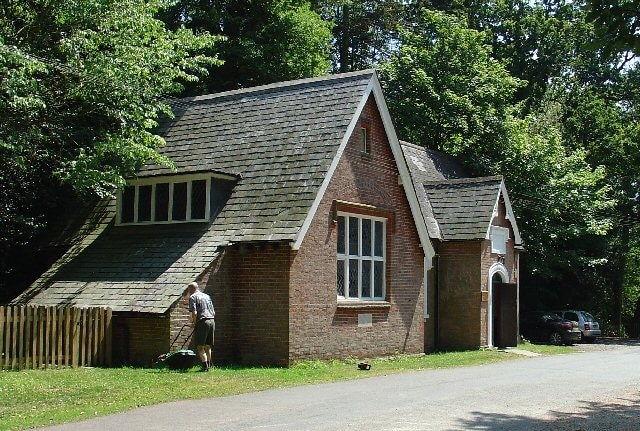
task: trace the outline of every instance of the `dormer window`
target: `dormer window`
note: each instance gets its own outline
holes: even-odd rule
[[[208,221],[210,213],[211,177],[204,175],[187,177],[169,178],[165,177],[161,179],[153,178],[135,180],[125,187],[118,199],[118,224],[142,224],[191,222]]]

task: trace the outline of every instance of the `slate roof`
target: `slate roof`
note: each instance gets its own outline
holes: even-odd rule
[[[399,141],[413,180],[419,183],[427,181],[433,181],[449,179],[464,178],[468,176],[463,167],[452,157],[444,154],[437,151],[403,141]]]
[[[470,240],[485,239],[491,224],[499,196],[505,195],[507,207],[516,236],[516,241],[519,245],[520,238],[506,193],[502,177],[489,177],[469,178],[460,164],[452,157],[439,152],[406,142],[401,142],[401,147],[430,237],[441,241],[456,240]]]
[[[157,166],[146,166],[138,173],[138,177],[206,172],[227,173],[237,178],[226,204],[213,222],[142,226],[114,226],[115,203],[104,201],[93,218],[100,221],[85,227],[75,240],[71,250],[14,302],[51,305],[74,304],[112,307],[114,311],[131,311],[163,313],[178,299],[187,283],[192,281],[220,256],[220,247],[234,242],[251,241],[294,241],[299,233],[350,125],[367,94],[366,90],[375,76],[375,70],[296,81],[172,101],[175,119],[163,121],[158,132],[167,140],[161,152],[172,159],[177,169],[176,174]]]
[[[451,178],[458,178],[467,176],[462,167],[451,157],[433,150],[427,149],[421,146],[415,145],[404,141],[400,141],[402,152],[410,174],[413,187],[417,197],[422,215],[429,234],[430,238],[440,240],[444,239],[430,201],[423,185],[426,182],[445,180]]]
[[[481,177],[450,180],[435,182],[424,182],[424,189],[440,228],[442,240],[466,240],[485,239],[490,226],[500,193],[502,182],[502,177]]]

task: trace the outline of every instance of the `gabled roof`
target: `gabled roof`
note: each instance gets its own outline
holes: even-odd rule
[[[427,182],[423,184],[425,191],[433,210],[434,215],[438,222],[443,240],[458,240],[485,239],[491,222],[502,182],[502,177],[485,177],[483,178],[471,178],[433,182]]]
[[[516,245],[521,245],[522,241],[518,230],[505,185],[502,177],[489,177],[469,178],[459,164],[451,157],[438,152],[405,142],[401,142],[402,150],[412,178],[414,189],[420,203],[420,207],[431,238],[443,241],[489,239],[490,230],[493,220],[498,214],[498,207],[501,196],[504,200],[508,218],[514,232]]]
[[[368,86],[375,74],[374,70],[288,82],[179,100],[173,103],[175,119],[161,124],[161,131],[167,145],[159,151],[174,162],[178,174],[207,170],[237,174],[241,176],[227,204],[213,226],[222,242],[294,240],[314,200]],[[166,174],[171,172],[156,166],[148,166],[140,171],[139,176]]]
[[[300,245],[364,106],[371,95],[375,96],[405,187],[412,187],[375,70],[358,72],[289,82],[172,101],[175,119],[164,119],[158,130],[167,143],[160,151],[175,163],[176,173],[158,166],[146,166],[137,174],[138,178],[208,172],[225,174],[230,193],[225,205],[212,223],[139,226],[114,226],[115,206],[113,202],[104,202],[99,229],[84,232],[71,250],[14,303],[28,302],[49,305],[65,304],[110,306],[116,311],[165,312],[180,296],[186,284],[197,278],[220,256],[220,247],[237,242],[268,241],[290,241],[294,249]],[[414,194],[407,193],[425,253],[432,257],[433,252],[426,228],[421,222],[419,204]]]

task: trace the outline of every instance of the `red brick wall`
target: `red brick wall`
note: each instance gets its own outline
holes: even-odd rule
[[[169,347],[169,318],[165,315],[158,315],[135,313],[126,313],[113,316],[112,344],[113,360],[114,365],[151,366],[152,362],[161,354],[167,352]]]
[[[427,311],[429,317],[425,319],[424,347],[424,352],[433,352],[436,348],[436,332],[437,324],[436,319],[437,315],[436,294],[436,283],[437,271],[435,267],[437,264],[437,257],[433,259],[433,268],[428,271],[427,278],[428,276],[427,285]]]
[[[288,275],[291,257],[291,249],[287,244],[245,244],[228,247],[208,279],[206,289],[212,296],[216,313],[216,328],[213,352],[214,362],[229,362],[260,365],[288,365],[289,279]]]
[[[514,236],[510,222],[505,218],[506,208],[501,199],[498,216],[493,220],[493,225],[510,228],[510,237],[507,243],[507,254],[503,258],[491,252],[491,240],[447,242],[439,244],[437,266],[438,282],[437,286],[438,294],[438,346],[442,348],[472,348],[488,345],[488,293],[491,267],[499,261],[503,263],[509,274],[508,283],[517,283],[516,258],[517,252],[514,248]]]
[[[181,350],[182,348],[193,349],[195,352],[192,333],[193,329],[191,325],[191,317],[188,308],[188,302],[185,297],[183,297],[172,306],[169,313],[170,319],[170,326],[169,343],[173,344],[170,348],[171,351]]]
[[[290,289],[289,355],[292,361],[315,358],[369,357],[404,352],[415,353],[424,351],[423,299],[422,295],[423,273],[423,254],[404,190],[398,183],[399,174],[376,106],[372,96],[365,107],[359,123],[339,163],[300,249],[294,257],[291,270]],[[354,308],[338,307],[336,285],[337,225],[334,221],[335,200],[364,204],[387,210],[386,214],[391,216],[387,223],[386,304],[371,308],[364,306]],[[359,134],[361,125],[368,127],[371,140],[371,151],[368,155],[361,152]],[[358,314],[372,314],[372,327],[358,327]],[[373,210],[370,215],[381,215]],[[368,213],[363,207],[359,212]]]
[[[458,241],[441,243],[438,249],[438,264],[437,268],[438,278],[438,346],[445,349],[452,348],[471,348],[480,346],[480,317],[482,276],[481,269],[481,241]]]

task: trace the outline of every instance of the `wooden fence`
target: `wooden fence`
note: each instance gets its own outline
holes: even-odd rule
[[[110,308],[84,308],[70,307],[0,306],[0,369],[19,369],[52,368],[88,366],[110,366],[112,357],[111,332],[112,312]]]

